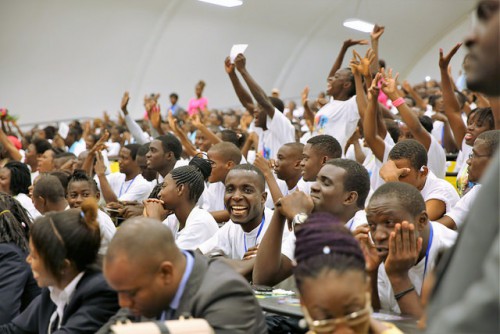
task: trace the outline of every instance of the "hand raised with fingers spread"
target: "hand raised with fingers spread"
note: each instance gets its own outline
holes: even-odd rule
[[[373,29],[371,33],[370,32],[370,36],[373,42],[373,40],[374,40],[378,41],[380,37],[381,37],[385,30],[385,28],[384,26],[380,26],[376,24]]]
[[[201,122],[199,114],[195,114],[191,117],[191,121],[192,125],[198,129],[199,128],[202,126],[202,122]]]
[[[225,70],[227,74],[233,74],[235,69],[235,65],[232,63],[231,62],[230,57],[226,57],[225,60],[224,64],[225,66]]]
[[[234,62],[235,67],[241,72],[243,70],[245,70],[246,66],[246,57],[242,54],[241,53],[237,55]]]
[[[450,51],[446,56],[443,56],[443,50],[444,49],[440,48],[439,53],[439,66],[442,71],[447,71],[449,63],[460,47],[461,47],[462,43],[457,43]]]
[[[353,57],[350,65],[352,70],[366,77],[370,76],[370,64],[374,61],[375,57],[375,54],[371,48],[369,48],[366,53],[364,58],[360,58],[362,57],[353,49]]]
[[[388,72],[385,72],[385,69],[381,69],[382,77],[383,77],[382,86],[382,90],[391,100],[395,100],[398,96],[397,81],[399,74],[398,72],[393,78],[393,72],[390,68]]]
[[[379,82],[382,78],[382,76],[380,72],[378,72],[372,81],[371,85],[368,90],[368,94],[367,95],[368,101],[377,101],[379,95],[380,89],[378,85]]]
[[[394,230],[390,233],[389,240],[389,249],[387,258],[385,262],[385,269],[388,276],[402,276],[407,275],[409,269],[410,269],[417,263],[422,247],[422,238],[417,236],[414,225],[407,222],[408,221],[404,221],[400,224],[396,224]]]

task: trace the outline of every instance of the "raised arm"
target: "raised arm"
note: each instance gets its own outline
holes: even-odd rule
[[[269,165],[269,161],[257,153],[254,163],[255,166],[261,170],[265,177],[266,182],[270,191],[273,202],[274,203],[279,200],[283,196],[277,182]]]
[[[191,119],[193,126],[197,128],[197,130],[204,134],[207,139],[213,144],[216,144],[222,142],[222,139],[220,138],[200,121],[200,114],[194,114],[191,118]]]
[[[349,47],[356,45],[367,45],[369,41],[365,40],[357,40],[347,39],[349,40],[345,40],[333,65],[326,79],[327,79],[335,75],[336,72],[341,68],[343,60],[347,51]]]
[[[370,64],[374,62],[375,56],[372,48],[368,49],[364,58],[363,58],[353,49],[353,58],[350,63],[350,66],[354,77],[356,93],[356,100],[361,119],[363,116],[362,114],[366,108],[367,104],[367,100],[364,85],[363,87],[362,75],[367,82],[371,82]]]
[[[443,50],[440,48],[439,55],[439,65],[441,76],[441,86],[444,106],[444,110],[454,136],[456,144],[460,147],[466,132],[466,127],[462,119],[459,103],[455,95],[451,79],[448,72],[448,68],[450,60],[458,50],[463,43],[457,43],[453,49],[445,56],[443,56]]]
[[[368,145],[376,157],[379,161],[383,162],[384,153],[385,149],[385,143],[383,139],[377,135],[377,117],[378,101],[377,103],[378,95],[380,90],[378,86],[378,81],[382,78],[381,73],[377,73],[368,92],[368,102],[366,112],[364,113],[363,122],[364,137]]]
[[[415,138],[417,140],[422,143],[428,152],[431,142],[431,134],[427,132],[420,122],[417,116],[408,106],[403,100],[397,100],[400,98],[403,98],[398,91],[396,84],[397,77],[399,76],[399,72],[393,79],[392,72],[390,68],[388,72],[382,71],[383,76],[382,89],[385,94],[394,102],[398,101],[397,106],[396,106],[403,120],[406,124]]]
[[[145,136],[141,128],[132,118],[129,114],[127,107],[130,98],[128,92],[125,92],[122,98],[121,103],[121,111],[123,112],[125,120],[127,127],[137,143],[142,144],[149,142],[149,138]]]
[[[168,115],[168,123],[170,127],[174,133],[178,138],[183,146],[187,154],[192,157],[196,155],[198,152],[195,147],[186,135],[183,130],[179,128],[177,124],[177,120],[173,117],[171,110],[169,110]]]
[[[234,90],[240,102],[249,112],[253,114],[255,107],[253,100],[251,96],[248,92],[242,85],[235,71],[235,66],[231,62],[229,57],[226,57],[225,62],[225,69],[231,81]]]
[[[253,96],[257,102],[263,109],[269,117],[273,118],[275,110],[274,106],[269,99],[265,92],[253,78],[249,73],[246,68],[246,57],[242,54],[238,54],[235,60],[235,65],[245,81]]]
[[[308,95],[309,93],[309,88],[307,85],[302,92],[301,95],[301,100],[304,110],[303,118],[307,121],[305,122],[310,122],[310,124],[314,124],[314,114],[310,108],[309,105]]]
[[[0,129],[0,141],[4,148],[9,154],[9,155],[13,160],[20,161],[22,160],[22,156],[15,146],[12,144],[3,130],[4,129]],[[2,124],[3,126],[3,122],[2,120]]]
[[[99,181],[101,192],[106,202],[107,203],[116,202],[118,201],[118,197],[114,192],[111,187],[107,179],[105,174],[106,168],[103,161],[102,153],[98,150],[95,154],[96,162],[94,169]]]
[[[385,30],[385,26],[380,26],[376,24],[373,29],[374,30],[370,33],[371,41],[371,47],[373,50],[375,56],[374,61],[375,62],[371,63],[370,70],[371,73],[377,73],[379,69],[379,40]]]

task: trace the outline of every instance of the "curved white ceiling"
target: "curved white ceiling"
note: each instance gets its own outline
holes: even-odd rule
[[[134,116],[142,115],[141,97],[150,92],[162,92],[161,104],[165,108],[169,92],[176,91],[183,106],[194,93],[194,84],[202,78],[207,84],[204,95],[208,97],[210,107],[221,108],[239,105],[223,67],[223,61],[233,43],[248,43],[246,67],[267,92],[277,86],[285,99],[298,97],[303,87],[308,84],[314,94],[324,89],[326,76],[343,41],[348,38],[366,38],[370,36],[342,27],[342,20],[353,17],[387,26],[380,44],[380,57],[413,83],[428,75],[434,77],[438,74],[437,61],[438,47],[448,49],[464,37],[470,26],[469,21],[476,2],[467,0],[363,0],[245,0],[242,7],[223,8],[192,0],[110,0],[104,1],[34,0],[14,1],[0,0],[0,107],[6,107],[21,117],[20,123],[28,123],[97,116],[106,110],[115,116],[123,91],[129,90],[132,97],[131,106]],[[464,49],[453,61],[454,72],[458,71]],[[360,54],[367,48],[359,47]]]

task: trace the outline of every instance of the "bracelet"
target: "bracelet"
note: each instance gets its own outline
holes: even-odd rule
[[[410,292],[415,290],[415,287],[412,285],[411,287],[401,292],[394,295],[395,299],[398,300],[402,298],[404,296]]]
[[[403,97],[401,97],[397,98],[398,99],[392,101],[392,105],[397,108],[398,107],[405,103],[405,101]]]

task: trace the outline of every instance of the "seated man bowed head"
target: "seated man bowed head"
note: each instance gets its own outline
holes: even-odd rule
[[[267,333],[264,317],[250,287],[244,278],[220,260],[210,260],[199,254],[178,249],[170,230],[158,221],[142,217],[126,221],[117,232],[111,242],[104,260],[104,274],[111,287],[117,291],[121,310],[98,333],[111,333],[110,327],[118,320],[126,318],[136,322],[147,321],[153,318],[159,320],[173,320],[188,314],[194,318],[204,318],[217,333]]]

